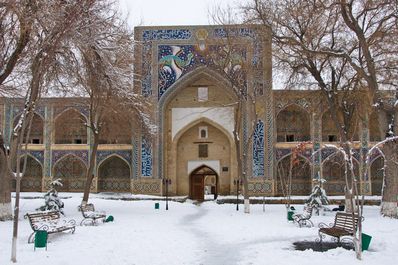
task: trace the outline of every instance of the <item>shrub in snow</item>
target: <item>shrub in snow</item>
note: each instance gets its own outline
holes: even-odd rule
[[[319,216],[319,210],[323,208],[325,206],[323,205],[328,205],[329,203],[325,190],[318,185],[315,185],[312,190],[312,192],[306,202],[306,204],[313,207],[313,208]]]
[[[61,179],[56,179],[50,183],[50,189],[44,196],[45,201],[45,205],[44,205],[37,209],[35,210],[46,211],[58,211],[62,214],[64,215],[63,211],[64,205],[64,204],[58,196],[58,193],[56,189],[58,187],[60,187],[64,185],[61,183]]]

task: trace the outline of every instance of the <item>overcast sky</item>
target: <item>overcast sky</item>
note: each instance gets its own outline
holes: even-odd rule
[[[199,25],[214,24],[210,18],[209,14],[209,10],[212,10],[216,6],[226,7],[229,6],[235,6],[239,2],[244,2],[244,0],[120,0],[120,9],[127,14],[129,13],[128,21],[131,26],[143,25],[148,26],[171,25]]]

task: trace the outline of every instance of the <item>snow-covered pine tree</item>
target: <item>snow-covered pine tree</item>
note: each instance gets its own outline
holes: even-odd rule
[[[325,206],[323,205],[328,205],[329,203],[326,193],[324,189],[319,186],[321,185],[315,185],[313,188],[311,193],[309,197],[306,202],[306,203],[308,206],[312,206],[315,211],[316,214],[319,215],[319,210],[323,208]]]
[[[50,183],[50,189],[44,196],[45,201],[45,205],[44,205],[37,209],[35,210],[45,211],[50,211],[48,210],[57,211],[64,215],[63,208],[64,208],[64,204],[58,196],[58,192],[57,192],[56,188],[59,187],[63,186],[61,179],[56,179]]]

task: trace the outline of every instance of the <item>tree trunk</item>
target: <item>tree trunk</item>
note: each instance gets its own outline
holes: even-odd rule
[[[12,218],[11,194],[10,183],[10,177],[8,173],[8,164],[4,146],[3,141],[2,135],[0,135],[0,191],[0,221],[11,220]]]
[[[90,162],[88,170],[87,168],[86,176],[86,180],[83,197],[81,205],[82,204],[83,205],[87,204],[89,197],[92,181],[94,177],[93,172],[95,165],[96,158],[99,141],[99,136],[98,134],[94,132],[94,140],[93,147],[91,151]]]
[[[383,187],[381,209],[381,214],[384,216],[398,218],[397,206],[398,198],[398,142],[396,139],[395,141],[387,142],[382,149],[385,156],[385,168],[384,172],[385,172]]]

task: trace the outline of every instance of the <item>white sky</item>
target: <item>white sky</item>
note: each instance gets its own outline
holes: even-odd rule
[[[120,0],[120,9],[127,14],[129,13],[128,21],[131,26],[135,26],[140,25],[144,26],[191,25],[199,25],[214,24],[208,13],[217,6],[225,7],[234,6],[239,2],[246,2],[243,0]]]

